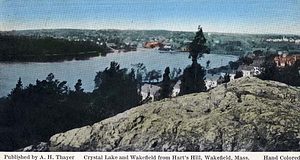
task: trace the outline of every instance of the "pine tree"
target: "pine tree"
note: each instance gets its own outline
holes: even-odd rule
[[[138,105],[141,99],[139,92],[139,86],[137,81],[135,78],[135,71],[132,69],[130,73],[127,73],[127,68],[120,69],[119,64],[115,62],[111,62],[110,68],[106,68],[104,71],[98,72],[94,80],[95,84],[95,91],[94,89],[93,94],[95,101],[95,107],[98,107],[100,114],[102,114],[102,117],[108,117],[124,111]]]
[[[272,56],[268,56],[270,57],[266,57],[266,58],[263,64],[262,63],[262,68],[263,68],[262,72],[258,77],[264,80],[273,80],[278,81],[278,77],[280,77],[279,74],[280,74],[280,70],[279,69],[274,62],[273,60],[272,62]]]
[[[16,87],[12,90],[12,94],[15,94],[19,92],[23,89],[23,86],[21,78],[20,77],[16,85]]]
[[[83,92],[84,89],[80,86],[82,86],[82,81],[83,80],[79,79],[78,80],[74,87],[75,88],[75,92],[81,92],[79,93]]]
[[[198,64],[197,60],[203,57],[203,53],[209,53],[209,49],[206,45],[206,39],[203,33],[202,27],[200,25],[198,28],[198,33],[197,31],[196,35],[193,40],[189,47],[190,51],[189,58],[192,58],[192,65],[196,66]]]
[[[227,83],[230,82],[230,76],[227,72],[225,76],[224,75],[224,79],[223,83]]]
[[[199,64],[192,66],[186,68],[184,71],[181,82],[180,89],[180,95],[188,94],[193,93],[201,92],[206,91],[205,81],[205,69]]]
[[[209,55],[209,49],[206,45],[206,39],[204,36],[202,28],[199,26],[195,37],[189,47],[190,49],[189,56],[192,60],[192,65],[186,68],[184,71],[181,82],[180,91],[180,95],[182,95],[192,93],[201,92],[206,91],[205,81],[205,69],[199,64],[198,63],[198,59],[202,58],[204,53],[208,53]]]
[[[171,97],[172,91],[171,80],[169,75],[170,73],[170,69],[168,66],[165,70],[165,72],[163,76],[162,87],[160,91],[160,99],[162,99]]]
[[[241,71],[237,71],[235,77],[234,75],[234,79],[237,79],[243,77],[243,72]]]

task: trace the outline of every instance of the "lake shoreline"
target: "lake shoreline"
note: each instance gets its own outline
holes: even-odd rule
[[[90,52],[86,53],[75,54],[71,54],[63,55],[65,54],[45,55],[37,56],[33,55],[21,56],[10,58],[13,60],[4,60],[0,59],[0,63],[14,63],[33,62],[39,62],[43,63],[54,62],[60,62],[78,60],[89,60],[90,58],[99,57],[104,57],[108,55],[109,54],[123,54],[135,52],[155,51],[157,49],[152,49],[140,47],[141,48],[136,48],[136,50],[125,51],[123,50],[115,50],[103,52],[103,53],[95,51]],[[189,53],[187,52],[176,51],[168,52],[164,51],[160,51],[160,54],[170,53],[173,54],[178,54]],[[214,53],[214,52],[210,54],[224,55],[233,56],[237,56],[239,55],[222,53]]]
[[[166,67],[170,67],[170,69],[177,68],[181,68],[182,70],[191,64],[191,59],[188,59],[189,53],[185,52],[167,53],[159,53],[159,50],[143,48],[141,48],[136,51],[115,53],[110,53],[103,57],[98,56],[83,60],[77,60],[54,62],[0,62],[0,97],[7,96],[16,85],[19,78],[21,78],[24,87],[35,83],[37,79],[42,80],[46,78],[49,73],[53,73],[55,75],[55,79],[62,81],[67,81],[67,84],[72,90],[78,79],[82,79],[82,87],[86,93],[94,90],[94,79],[97,72],[105,70],[105,68],[109,67],[111,62],[114,61],[120,65],[120,68],[126,68],[130,71],[134,64],[143,63],[146,67],[148,72],[154,70],[163,72]],[[231,61],[236,61],[239,57],[232,55],[227,55],[205,54],[198,62],[203,66],[205,66],[207,61],[211,60],[211,68],[215,68],[226,65]]]
[[[89,52],[91,53],[72,54],[68,54],[66,55],[62,54],[48,55],[44,55],[38,56],[32,55],[20,56],[11,58],[11,60],[0,60],[0,62],[8,62],[6,63],[13,62],[11,63],[17,62],[15,63],[22,62],[59,62],[77,60],[86,60],[92,57],[95,57],[103,55],[108,53],[93,52]]]

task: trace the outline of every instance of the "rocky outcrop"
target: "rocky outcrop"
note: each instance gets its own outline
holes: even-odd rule
[[[44,142],[41,142],[35,145],[31,145],[24,148],[19,149],[16,151],[29,152],[47,152],[49,151],[49,147],[48,143]]]
[[[51,136],[50,143],[50,151],[271,151],[300,150],[300,111],[300,89],[295,88],[281,83],[270,81],[265,81],[255,78],[248,78],[239,79],[219,87],[208,92],[187,95],[171,99],[166,99],[137,107],[115,116],[104,120],[91,126],[87,126]]]

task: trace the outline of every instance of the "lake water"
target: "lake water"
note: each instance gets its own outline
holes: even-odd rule
[[[110,61],[115,61],[119,63],[121,68],[132,68],[131,64],[144,63],[148,71],[155,69],[164,71],[164,70],[168,65],[172,71],[174,67],[183,69],[191,64],[191,59],[188,59],[188,53],[184,53],[180,52],[176,53],[161,53],[157,50],[144,50],[140,51],[123,53],[111,53],[104,57],[95,57],[88,60],[78,60],[60,62],[42,63],[33,62],[19,63],[0,63],[0,97],[8,95],[15,86],[20,76],[22,78],[23,86],[26,86],[31,83],[34,84],[37,79],[42,80],[46,78],[49,73],[53,73],[58,81],[67,81],[68,86],[73,90],[78,79],[82,79],[84,91],[89,92],[94,89],[94,79],[97,72],[101,71],[110,66]],[[229,61],[236,61],[239,57],[231,55],[225,55],[209,54],[204,56],[200,62],[202,66],[206,66],[207,59],[211,61],[211,68],[227,65]]]

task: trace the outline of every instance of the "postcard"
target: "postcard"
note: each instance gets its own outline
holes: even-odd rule
[[[0,159],[9,160],[70,160],[74,159],[99,160],[248,160],[252,159],[273,160],[300,160],[300,138],[300,2],[296,0],[259,1],[255,0],[209,0],[147,0],[117,0],[113,1],[85,0],[0,0],[0,155]]]

